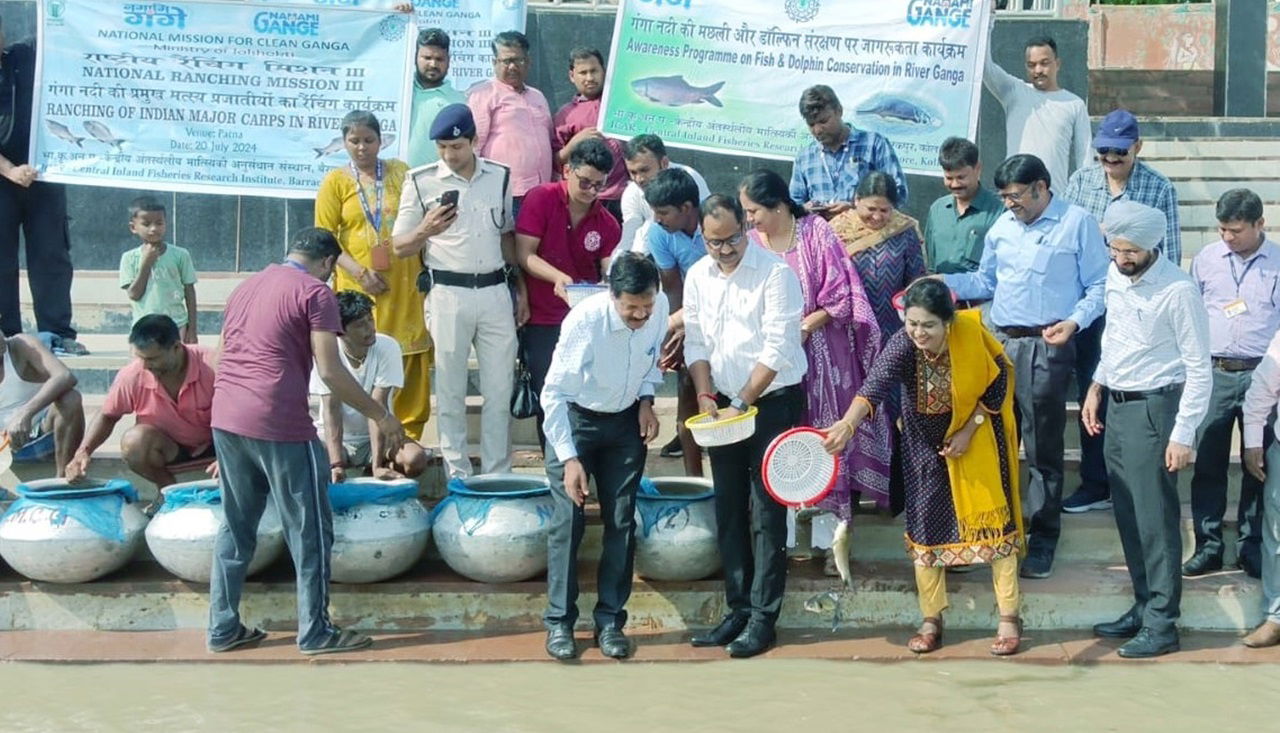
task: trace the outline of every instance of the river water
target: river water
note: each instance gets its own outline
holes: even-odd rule
[[[997,732],[1106,731],[1276,731],[1280,665],[1110,664],[1090,667],[1017,663],[918,661],[883,663],[796,660],[735,662],[566,666],[547,663],[501,664],[429,664],[391,663],[251,665],[223,664],[45,665],[18,663],[0,665],[0,731],[271,731],[493,731],[643,731],[650,733],[709,731],[804,733],[863,731]]]

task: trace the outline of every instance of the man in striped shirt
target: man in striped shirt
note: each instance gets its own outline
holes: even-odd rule
[[[1164,234],[1165,216],[1157,209],[1130,201],[1118,201],[1109,207],[1102,223],[1113,262],[1108,271],[1106,286],[1107,323],[1103,334],[1101,360],[1081,411],[1081,419],[1090,435],[1103,434],[1104,424],[1099,415],[1102,400],[1110,401],[1105,420],[1105,457],[1114,498],[1114,513],[1134,591],[1135,604],[1116,621],[1096,625],[1093,632],[1100,637],[1129,639],[1117,652],[1124,658],[1154,657],[1180,649],[1177,629],[1182,583],[1180,568],[1182,549],[1177,474],[1193,460],[1196,431],[1208,411],[1212,382],[1209,352],[1209,324],[1197,287],[1190,277],[1154,250]]]

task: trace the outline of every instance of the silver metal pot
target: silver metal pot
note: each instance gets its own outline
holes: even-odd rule
[[[333,512],[334,541],[331,554],[331,580],[340,583],[370,583],[388,579],[407,571],[423,556],[431,535],[430,513],[416,497],[417,485],[415,480],[386,481],[370,478],[347,479],[346,484],[362,484],[411,488],[415,496],[387,504],[363,503]]]
[[[526,580],[546,571],[547,565],[547,540],[554,511],[549,485],[545,477],[521,474],[488,474],[464,479],[461,485],[451,484],[447,498],[437,507],[434,525],[436,544],[447,565],[460,575],[483,583],[500,583]]]
[[[145,536],[148,547],[159,564],[171,573],[185,581],[209,584],[216,537],[223,520],[222,503],[193,502],[169,511],[163,505],[146,527]],[[285,546],[284,533],[274,502],[269,499],[257,530],[257,544],[247,570],[248,575],[255,574],[280,558]],[[218,480],[202,480],[169,486],[164,489],[164,494],[181,490],[219,492]]]
[[[642,578],[664,581],[689,581],[703,579],[717,572],[722,567],[717,543],[713,485],[710,479],[684,477],[664,477],[651,479],[659,495],[637,493],[635,571]]]
[[[0,522],[0,556],[16,571],[32,580],[56,583],[80,583],[95,580],[124,566],[134,555],[142,541],[147,519],[136,505],[136,494],[129,482],[121,480],[72,485],[61,478],[25,482],[18,490],[24,495],[12,505]]]

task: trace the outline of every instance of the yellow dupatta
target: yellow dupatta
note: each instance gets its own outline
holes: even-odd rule
[[[974,309],[958,312],[949,330],[948,341],[951,363],[951,388],[953,415],[948,435],[956,433],[968,420],[974,409],[982,409],[979,400],[988,387],[999,375],[998,359],[1007,366],[1007,388],[1000,408],[1010,483],[1009,502],[1005,497],[993,420],[988,420],[977,428],[967,450],[960,457],[946,459],[960,540],[965,543],[996,542],[1004,536],[1004,527],[1013,519],[1019,537],[1023,534],[1018,483],[1017,437],[1013,412],[1014,374],[1001,345],[982,325],[980,312]]]

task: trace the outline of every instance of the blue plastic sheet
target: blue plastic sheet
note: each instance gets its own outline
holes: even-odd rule
[[[138,495],[130,482],[120,479],[114,479],[101,486],[79,489],[71,487],[60,489],[44,490],[21,483],[17,488],[18,498],[9,508],[0,520],[25,508],[36,506],[52,510],[51,522],[55,526],[62,526],[69,518],[77,521],[99,535],[118,542],[125,540],[121,515],[121,509],[126,502],[132,503],[138,501]]]
[[[410,479],[405,481],[384,481],[346,482],[331,484],[329,488],[329,498],[333,511],[341,512],[361,504],[393,504],[416,497],[418,493],[418,484]]]
[[[156,513],[161,514],[192,506],[219,506],[222,502],[220,487],[215,486],[192,486],[171,489],[165,492],[163,503]]]

